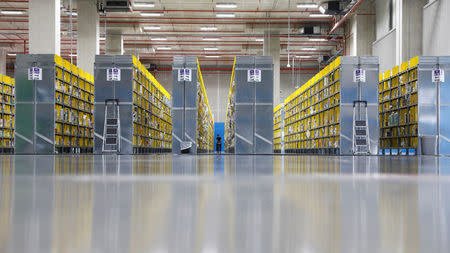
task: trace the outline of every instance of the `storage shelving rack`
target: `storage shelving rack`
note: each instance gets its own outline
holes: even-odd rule
[[[448,137],[450,133],[448,121],[450,114],[450,108],[448,96],[450,91],[448,79],[443,81],[433,82],[433,71],[439,69],[446,73],[450,73],[450,57],[417,56],[379,75],[379,97],[380,145],[379,154],[390,155],[444,154],[450,154],[450,143]]]
[[[197,151],[200,153],[214,152],[214,122],[213,117],[208,98],[206,92],[204,83],[199,63],[197,58],[197,71],[198,79],[200,83],[198,90],[197,103],[197,133]]]
[[[354,57],[349,55],[337,58],[288,97],[285,101],[285,147],[286,153],[331,154],[352,154],[353,116],[353,102],[357,100],[368,101],[368,120],[370,140],[370,152],[375,155],[378,150],[378,134],[377,97],[376,92],[378,80],[378,58],[369,56]],[[354,77],[355,71],[360,69],[365,71],[365,82],[355,81]]]
[[[274,108],[274,135],[273,133],[274,139],[274,153],[282,153],[283,149],[283,145],[284,127],[284,103],[280,104]]]
[[[14,151],[15,122],[15,80],[5,75],[0,75],[0,153],[13,153]]]
[[[95,100],[95,124],[94,153],[102,153],[105,137],[104,129],[105,127],[105,105],[107,100],[114,100],[118,102],[118,110],[120,117],[118,121],[120,128],[119,136],[120,150],[115,151],[120,154],[137,154],[171,152],[172,146],[172,128],[171,105],[171,96],[155,78],[134,55],[97,55],[95,59],[95,65],[94,69],[96,81]],[[120,70],[120,80],[108,79],[107,71],[114,68]]]
[[[225,138],[224,143],[226,152],[238,154],[269,154],[273,153],[273,60],[272,56],[237,56],[234,61],[230,84],[225,127]],[[255,78],[251,78],[252,73],[260,73],[260,79],[258,82]]]
[[[214,151],[214,122],[212,113],[207,96],[203,79],[198,59],[194,56],[174,56],[173,60],[172,75],[173,117],[174,121],[173,132],[173,152],[178,154],[183,152],[192,154],[201,153],[208,153]],[[186,70],[190,71],[187,79],[180,72]]]
[[[20,154],[88,153],[93,153],[93,125],[94,79],[91,75],[57,55],[49,54],[21,54],[17,56],[15,72],[16,86],[16,141],[15,153]],[[41,79],[29,78],[28,73],[29,69],[34,67],[41,70]]]

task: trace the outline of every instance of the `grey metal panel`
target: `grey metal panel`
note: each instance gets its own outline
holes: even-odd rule
[[[268,105],[255,105],[255,130],[254,147],[255,145],[254,152],[256,154],[269,154],[273,153],[273,104],[271,103]]]
[[[114,57],[114,61],[113,66],[121,70],[121,80],[113,82],[115,90],[115,99],[119,99],[119,103],[129,102],[133,102],[133,64],[132,55],[119,55]]]
[[[449,76],[450,72],[450,56],[443,56],[439,58],[439,68],[444,70],[447,75],[444,82],[439,83],[439,146],[439,154],[444,155],[450,155],[450,101],[449,97],[450,91],[450,80]]]
[[[236,104],[235,123],[236,127],[235,148],[235,154],[253,154],[254,129],[254,124],[253,117],[254,109],[253,105],[248,105]]]
[[[132,154],[133,152],[133,122],[132,118],[133,110],[133,106],[131,105],[124,105],[119,103],[120,121],[121,138],[120,147],[120,154]]]
[[[95,103],[94,110],[94,117],[95,121],[94,122],[94,153],[97,154],[101,154],[102,152],[103,138],[98,137],[103,136],[104,129],[104,123],[105,105],[104,103],[98,102],[99,103]],[[97,81],[96,84],[97,86]]]
[[[346,104],[341,104],[340,107],[340,154],[343,155],[347,155],[352,154],[352,148],[353,142],[352,144],[353,126],[353,105],[348,103]]]
[[[34,101],[34,88],[33,81],[28,80],[28,69],[33,66],[35,59],[33,55],[25,54],[18,54],[16,57],[14,76],[16,84],[15,86],[16,98],[16,103],[25,102],[29,102]]]
[[[345,57],[341,57],[340,78],[341,95],[340,116],[340,155],[347,155],[352,154],[353,118],[353,102],[357,100],[368,101],[368,121],[369,125],[370,149],[372,154],[378,153],[379,133],[378,106],[378,88],[379,72],[378,57],[374,56],[364,56],[360,57],[349,56]],[[353,82],[353,74],[356,69],[361,69],[365,70],[366,76],[366,82]],[[361,109],[360,113],[365,113],[365,109]]]
[[[113,61],[113,56],[105,55],[96,55],[95,58],[94,70],[95,86],[95,97],[94,95],[95,102],[99,102],[104,103],[106,99],[114,98],[114,87],[112,83],[106,80],[107,74],[107,69],[112,67]]]
[[[172,108],[173,128],[172,149],[173,153],[181,154],[181,145],[180,141],[188,141],[192,142],[192,146],[190,150],[191,154],[197,154],[197,105],[198,88],[197,65],[197,57],[193,56],[174,56],[173,60],[172,75]],[[181,68],[189,68],[192,72],[192,77],[191,81],[178,81],[178,70]]]
[[[36,102],[38,103],[42,102],[49,103],[54,103],[55,95],[55,66],[54,55],[52,54],[50,55],[46,54],[44,55],[35,55],[37,61],[35,65],[37,67],[42,68],[42,80],[38,80],[34,81],[34,85],[36,89]]]
[[[37,103],[36,106],[36,126],[35,141],[36,139],[35,152],[37,154],[51,154],[55,152],[54,145],[54,103]]]
[[[432,70],[436,67],[437,61],[437,57],[421,56],[419,57],[418,74],[418,118],[419,124],[418,130],[419,136],[426,135],[437,135],[437,104],[436,106],[437,98],[437,87],[435,83],[432,83]],[[421,145],[419,144],[419,150]]]
[[[15,148],[15,154],[34,154],[34,147],[33,143],[34,135],[34,122],[35,124],[34,117],[34,104],[28,104],[16,103],[16,114],[15,118],[16,122]]]
[[[255,101],[254,86],[255,84],[251,82],[248,82],[247,75],[247,70],[255,68],[254,57],[248,56],[237,56],[236,59],[235,73],[236,91],[235,90],[236,96],[236,103],[252,103]],[[238,111],[235,112],[238,113]]]

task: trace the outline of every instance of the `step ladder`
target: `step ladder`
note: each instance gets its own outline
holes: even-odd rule
[[[370,155],[370,144],[369,131],[368,120],[367,101],[358,100],[353,102],[353,148],[352,150],[354,155]],[[363,106],[364,113],[361,113],[361,107]]]
[[[117,99],[109,99],[105,101],[105,117],[104,124],[103,139],[102,152],[107,153],[120,153],[120,123],[119,102]]]

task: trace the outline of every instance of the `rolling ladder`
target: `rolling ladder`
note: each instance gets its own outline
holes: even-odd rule
[[[105,101],[105,117],[104,124],[103,139],[102,152],[107,153],[120,153],[120,123],[119,102],[117,99],[109,99]]]
[[[353,146],[352,150],[354,155],[370,155],[370,144],[369,131],[368,120],[367,101],[357,100],[353,102]],[[361,113],[361,106],[364,106],[364,114]]]

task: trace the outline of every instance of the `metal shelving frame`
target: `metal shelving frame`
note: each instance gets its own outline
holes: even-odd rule
[[[15,79],[4,75],[0,75],[0,153],[4,154],[13,153],[14,151],[15,122]]]
[[[147,69],[132,55],[97,55],[95,59],[95,68],[94,68],[96,84],[95,95],[95,126],[94,153],[102,153],[102,148],[104,136],[105,106],[105,101],[113,99],[118,101],[120,118],[119,120],[120,128],[120,150],[116,153],[121,154],[138,154],[170,152],[172,147],[172,121],[170,104],[171,96],[159,83]],[[114,68],[120,69],[120,81],[107,81],[107,71]]]
[[[368,101],[368,121],[370,137],[370,154],[376,154],[378,150],[378,111],[377,94],[378,72],[378,57],[368,56],[341,56],[331,63],[298,89],[285,100],[285,149],[287,153],[324,154],[349,155],[353,153],[352,149],[353,119],[353,101],[359,100]],[[354,81],[355,70],[363,70],[365,74],[365,83],[359,80]]]
[[[173,60],[172,73],[173,119],[174,123],[173,130],[173,153],[178,154],[185,152],[192,154],[214,152],[214,123],[201,72],[198,60],[196,56],[174,56]],[[179,69],[189,69],[191,72],[191,80],[179,79]]]
[[[227,107],[227,117],[225,125],[225,151],[230,153],[241,154],[273,154],[273,58],[270,56],[236,56],[234,62],[230,85],[229,99]],[[254,69],[261,70],[261,82],[252,81],[248,79],[249,71]]]
[[[448,96],[450,92],[450,81],[447,77],[443,82],[433,82],[433,71],[439,69],[450,74],[450,56],[417,56],[379,75],[379,97],[380,145],[379,154],[390,155],[406,155],[429,154],[450,155],[450,149],[450,107]],[[422,147],[428,145],[427,151]]]
[[[66,153],[92,153],[93,147],[93,105],[94,81],[91,75],[57,55],[49,54],[18,54],[16,61],[15,71],[16,89],[16,141],[15,154],[43,154]],[[42,70],[42,80],[29,80],[28,72],[33,66]]]

